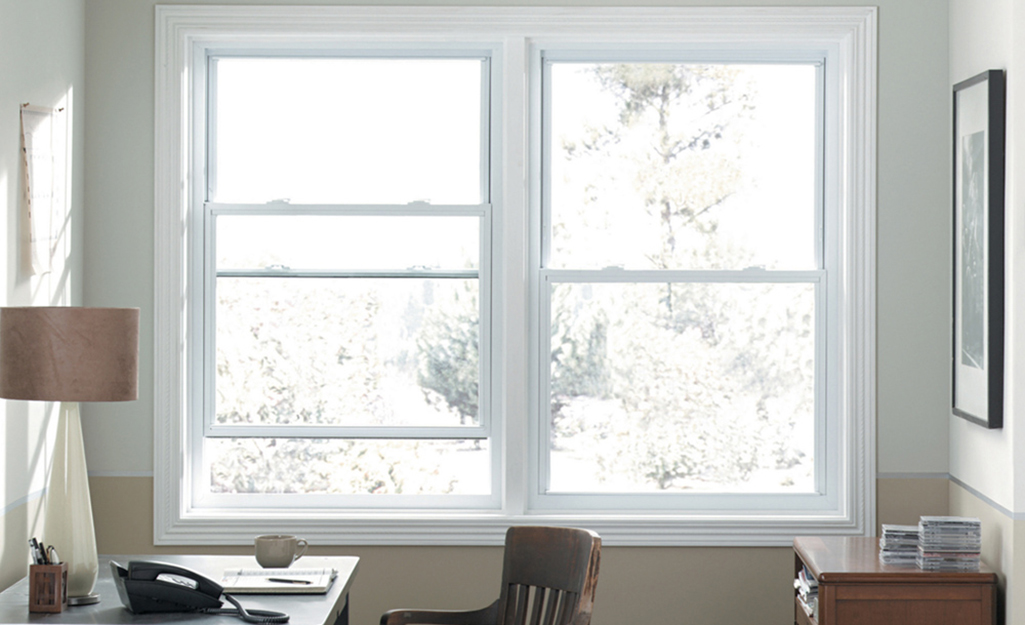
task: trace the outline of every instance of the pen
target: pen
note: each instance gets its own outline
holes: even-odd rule
[[[267,578],[267,581],[272,582],[284,583],[295,584],[310,585],[312,582],[305,580],[296,580],[277,578]]]

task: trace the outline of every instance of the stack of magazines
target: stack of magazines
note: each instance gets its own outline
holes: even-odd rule
[[[808,616],[817,621],[818,619],[818,582],[806,567],[802,567],[794,581],[794,586],[797,591],[797,599],[798,603]]]
[[[919,525],[919,541],[917,561],[919,567],[924,570],[961,571],[973,571],[979,569],[981,542],[981,524],[978,518],[942,516],[922,516]]]
[[[915,566],[917,561],[919,542],[919,526],[883,524],[879,555],[880,561],[884,564]]]

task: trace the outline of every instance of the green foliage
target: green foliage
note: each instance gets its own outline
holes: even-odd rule
[[[216,418],[219,423],[270,424],[384,424],[390,417],[381,386],[384,373],[379,346],[381,340],[374,319],[380,313],[381,303],[374,291],[365,289],[348,292],[318,280],[244,278],[218,281],[217,385]]]
[[[610,390],[609,372],[606,366],[608,356],[607,337],[609,320],[605,310],[597,306],[597,302],[587,296],[570,301],[568,291],[564,289],[555,289],[554,294],[552,325],[551,386],[553,397],[565,397],[584,396],[606,398]],[[575,323],[575,318],[586,317],[589,323]]]
[[[468,285],[462,291],[454,291],[446,305],[432,307],[424,321],[423,328],[416,342],[419,362],[417,380],[428,402],[443,400],[447,407],[459,413],[461,424],[476,423],[479,417],[479,302],[477,285]]]
[[[216,419],[219,424],[384,426],[394,424],[442,423],[458,419],[440,399],[433,407],[409,401],[423,396],[413,388],[410,397],[393,397],[406,379],[416,380],[417,354],[407,355],[402,345],[433,344],[420,333],[436,337],[441,350],[456,347],[458,340],[442,341],[447,332],[468,324],[462,316],[437,309],[474,296],[468,286],[454,295],[426,280],[423,295],[405,285],[390,291],[379,284],[348,280],[244,278],[218,281]],[[273,493],[412,494],[462,492],[460,468],[468,462],[481,473],[480,446],[460,441],[359,440],[329,439],[242,438],[216,440],[211,471],[212,492]],[[452,336],[465,341],[461,353],[447,352],[450,361],[476,371],[476,340],[470,341],[465,328]],[[476,401],[475,389],[472,397],[450,395],[463,410]],[[440,377],[444,372],[440,355],[434,373]],[[407,367],[415,368],[406,378],[401,375]]]
[[[211,491],[217,493],[250,493],[273,494],[308,493],[327,494],[434,494],[454,492],[458,487],[457,481],[439,470],[443,456],[466,452],[462,443],[445,441],[440,444],[415,441],[380,441],[321,439],[251,439],[225,439],[218,441],[217,461],[212,468]]]

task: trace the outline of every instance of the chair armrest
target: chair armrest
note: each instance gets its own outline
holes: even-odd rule
[[[386,612],[381,619],[381,625],[493,625],[497,624],[498,599],[488,607],[476,610],[462,611],[438,610],[413,610],[397,609]]]

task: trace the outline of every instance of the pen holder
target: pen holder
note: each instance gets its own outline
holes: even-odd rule
[[[66,562],[61,564],[47,565],[30,565],[29,578],[29,612],[48,613],[61,613],[67,606],[67,582],[68,566]]]

